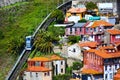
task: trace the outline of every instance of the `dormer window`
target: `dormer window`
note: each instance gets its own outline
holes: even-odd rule
[[[115,50],[112,50],[112,52],[115,52]]]
[[[108,50],[108,52],[111,52],[111,50]]]

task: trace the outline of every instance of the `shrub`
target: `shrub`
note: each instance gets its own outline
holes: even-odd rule
[[[80,62],[73,62],[73,67],[72,65],[73,70],[78,70],[83,67],[83,64]]]
[[[71,77],[73,77],[69,74],[65,74],[61,75],[53,76],[53,80],[70,80]]]
[[[78,21],[79,23],[86,22],[88,21],[86,19],[82,19]]]
[[[1,30],[0,33],[0,39],[4,38],[3,32]]]
[[[52,12],[51,17],[52,18],[56,18],[56,22],[59,23],[63,23],[64,19],[64,15],[62,11],[57,9],[56,10]]]
[[[68,39],[69,41],[68,42],[72,44],[79,42],[79,40],[81,40],[80,36],[69,36]]]
[[[86,7],[89,11],[90,10],[97,9],[98,8],[96,4],[92,2],[87,2]]]

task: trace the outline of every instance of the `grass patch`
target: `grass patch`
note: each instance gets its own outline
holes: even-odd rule
[[[22,2],[0,8],[0,32],[1,30],[4,37],[1,39],[0,40],[0,64],[1,62],[0,69],[0,80],[4,80],[6,75],[7,75],[10,69],[13,65],[15,63],[15,59],[13,55],[12,54],[12,53],[7,52],[7,51],[9,47],[8,48],[8,43],[9,43],[11,39],[19,40],[20,39],[24,40],[25,38],[25,36],[30,35],[34,32],[37,27],[47,15],[50,12],[56,8],[57,2],[58,0],[57,1],[53,0],[45,0],[47,1],[41,0],[34,0],[30,2]],[[17,43],[16,46],[18,45]],[[19,56],[19,53],[18,54]]]

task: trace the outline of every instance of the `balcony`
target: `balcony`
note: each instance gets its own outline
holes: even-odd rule
[[[120,38],[116,39],[114,39],[114,42],[120,42]]]

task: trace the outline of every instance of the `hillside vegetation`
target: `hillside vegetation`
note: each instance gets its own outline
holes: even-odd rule
[[[58,4],[59,2],[60,4],[60,0],[28,0],[26,2],[22,2],[18,3],[8,6],[1,8],[0,9],[0,80],[4,80],[9,71],[15,62],[20,53],[23,48],[23,46],[20,46],[24,44],[24,42],[25,36],[30,35],[31,35],[40,23],[47,15],[50,12],[55,9]]]

